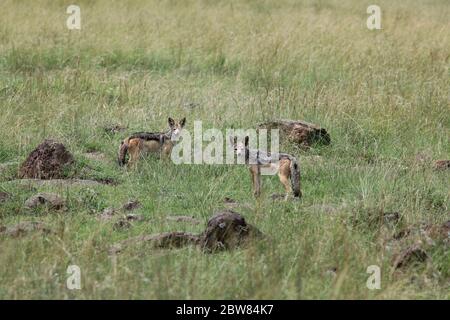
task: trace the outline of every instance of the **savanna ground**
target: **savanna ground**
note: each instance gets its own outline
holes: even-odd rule
[[[81,31],[66,29],[68,1],[0,1],[0,161],[2,165],[0,190],[12,196],[0,205],[1,225],[11,225],[21,221],[45,221],[56,233],[45,236],[38,232],[17,238],[0,236],[0,298],[64,299],[68,298],[181,299],[319,299],[450,298],[450,252],[441,244],[428,249],[429,261],[398,270],[392,268],[393,248],[387,244],[395,231],[422,223],[439,224],[449,219],[449,172],[432,170],[432,160],[450,158],[449,126],[450,3],[446,0],[375,1],[382,8],[382,30],[367,30],[367,8],[373,1],[342,0],[220,1],[75,1],[81,8]],[[147,158],[136,171],[127,172],[115,164],[118,143],[133,131],[166,129],[167,117],[187,117],[187,130],[192,130],[194,120],[202,120],[205,128],[252,128],[260,121],[278,118],[301,119],[324,126],[331,134],[332,144],[305,151],[287,143],[281,149],[297,156],[302,165],[303,197],[301,201],[273,201],[269,195],[283,191],[276,177],[263,177],[263,197],[258,201],[252,197],[249,173],[244,166],[177,165]],[[106,253],[111,244],[131,236],[176,230],[201,231],[210,215],[224,207],[223,198],[230,197],[243,205],[234,209],[270,237],[272,241],[229,252],[206,254],[195,248],[156,250],[139,245],[121,253],[115,261]],[[114,178],[119,184],[94,187],[50,187],[26,188],[12,181],[20,163],[43,139],[51,137],[63,142],[76,157],[76,174],[88,172],[88,178]],[[101,222],[95,217],[107,207],[119,207],[129,199],[138,199],[143,205],[134,212],[147,218],[124,230],[113,230],[113,221]],[[34,212],[24,209],[24,201],[39,190],[60,193],[67,201],[67,211],[60,213],[47,209]],[[82,290],[66,289],[67,267],[73,263],[81,267]],[[369,290],[366,285],[368,265],[381,267],[381,290]],[[197,217],[205,223],[195,226],[166,220],[165,216],[179,214]],[[390,227],[374,221],[385,212],[399,212],[401,221]],[[126,132],[107,134],[103,128],[115,124],[126,126]],[[90,160],[84,155],[92,150],[106,154],[106,160]]]

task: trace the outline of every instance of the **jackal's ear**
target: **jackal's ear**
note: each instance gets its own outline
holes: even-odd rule
[[[248,148],[249,142],[249,136],[245,136],[244,144],[246,148],[247,146]]]
[[[170,117],[168,119],[169,128],[170,126],[171,128],[175,125],[175,121]]]
[[[183,127],[184,127],[186,122],[186,118],[184,117],[180,122],[180,126]]]

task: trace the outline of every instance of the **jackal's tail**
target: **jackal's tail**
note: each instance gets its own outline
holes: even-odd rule
[[[291,183],[294,197],[298,197],[299,198],[302,196],[300,184],[300,171],[298,163],[296,159],[297,158],[292,157],[290,163]]]
[[[118,160],[119,166],[124,166],[127,162],[126,156],[128,151],[128,139],[122,141],[120,146],[119,149],[118,156]]]

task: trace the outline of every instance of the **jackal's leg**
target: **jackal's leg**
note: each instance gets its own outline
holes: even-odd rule
[[[251,171],[252,180],[254,195],[255,197],[259,197],[261,192],[261,180],[260,169],[258,165],[252,165],[249,167],[250,173]]]
[[[133,139],[129,141],[129,145],[128,149],[130,157],[130,159],[127,167],[131,169],[135,167],[140,156],[140,140],[138,139]]]
[[[161,151],[161,160],[167,161],[168,160],[171,158],[172,144],[166,144],[162,146]]]
[[[281,159],[279,165],[279,169],[278,174],[280,181],[284,186],[286,193],[285,200],[287,200],[289,196],[292,192],[292,188],[289,180],[290,176],[290,160],[288,159]]]

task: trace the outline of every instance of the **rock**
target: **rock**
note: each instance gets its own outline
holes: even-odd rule
[[[450,167],[450,160],[436,160],[434,164],[434,168],[437,170],[442,170],[449,169]]]
[[[25,205],[27,208],[32,209],[36,208],[42,205],[47,205],[50,209],[59,210],[65,207],[65,203],[64,199],[59,196],[58,194],[50,193],[40,193],[30,197],[27,201],[26,199]]]
[[[206,230],[198,235],[190,233],[177,231],[145,236],[134,237],[120,242],[114,245],[110,249],[110,253],[118,253],[131,244],[142,243],[142,242],[149,243],[155,248],[179,248],[188,245],[194,245],[198,246],[205,252],[215,252],[221,250],[226,250],[233,249],[246,244],[251,240],[260,239],[264,236],[260,231],[251,225],[246,223],[245,219],[239,214],[229,210],[218,213],[209,219]]]
[[[185,216],[167,216],[166,219],[170,221],[179,222],[190,223],[196,225],[200,224],[200,220],[193,218],[195,217]]]
[[[20,223],[16,225],[7,227],[3,226],[0,227],[0,234],[2,234],[13,237],[17,237],[25,235],[31,232],[37,231],[41,231],[45,234],[47,234],[51,233],[51,231],[45,224],[41,222],[30,221],[26,221]]]
[[[227,211],[220,212],[216,214],[208,221],[206,230],[202,234],[200,244],[203,250],[210,252],[226,249],[227,250],[232,249],[247,244],[249,240],[262,237],[262,233],[257,229],[251,225],[249,225],[241,215],[231,210],[225,210]]]
[[[11,195],[9,193],[5,192],[0,192],[0,203],[1,203],[5,202],[11,198]]]
[[[304,147],[309,147],[316,143],[327,145],[331,143],[331,139],[329,134],[325,129],[313,124],[298,120],[277,120],[273,121],[270,121],[259,124],[257,128],[272,129],[280,129],[280,138],[285,138]]]
[[[74,159],[70,152],[67,151],[64,145],[53,140],[47,139],[38,146],[35,150],[31,152],[27,159],[24,161],[19,170],[19,178],[44,179],[64,178],[64,169],[73,163]]]
[[[394,268],[397,269],[405,267],[414,263],[418,263],[426,261],[428,257],[427,253],[418,245],[416,244],[411,246],[410,246],[405,249],[396,255],[394,256],[393,263]]]
[[[132,200],[130,201],[129,201],[123,205],[122,209],[126,211],[131,211],[136,209],[140,207],[141,207],[141,203],[137,200]]]

